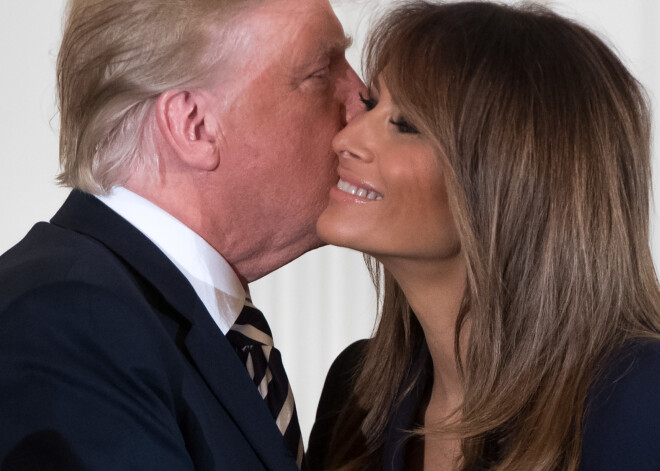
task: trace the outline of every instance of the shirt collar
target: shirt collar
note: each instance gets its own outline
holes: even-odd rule
[[[188,280],[222,332],[226,333],[239,315],[245,302],[246,293],[238,277],[226,260],[200,236],[180,221],[150,201],[122,187],[114,187],[107,196],[96,197],[134,226],[155,244],[174,264]]]

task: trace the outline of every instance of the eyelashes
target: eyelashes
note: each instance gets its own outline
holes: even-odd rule
[[[419,134],[419,131],[412,125],[405,120],[405,118],[400,118],[396,120],[390,119],[389,122],[396,127],[399,133],[406,134]]]
[[[370,97],[365,97],[360,91],[359,93],[360,101],[362,102],[366,111],[370,111],[374,109],[378,103],[377,102],[376,100]]]
[[[395,126],[398,132],[404,134],[419,134],[419,131],[404,118],[402,117],[395,120],[391,118],[389,121],[393,126]],[[368,96],[366,98],[360,91],[359,96],[361,102],[362,102],[365,109],[368,112],[374,109],[378,105],[378,101]]]

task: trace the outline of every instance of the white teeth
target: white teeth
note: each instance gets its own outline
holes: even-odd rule
[[[367,189],[358,187],[340,179],[337,184],[337,188],[340,190],[353,195],[371,200],[382,200],[383,198],[380,194],[375,191],[371,191]]]

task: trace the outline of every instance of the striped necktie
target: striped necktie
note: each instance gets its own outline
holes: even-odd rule
[[[244,307],[231,329],[227,332],[226,337],[233,346],[262,397],[266,402],[284,439],[285,445],[290,455],[295,459],[299,469],[303,469],[304,454],[302,438],[292,391],[285,372],[280,353],[273,345],[272,333],[263,314],[247,299]]]

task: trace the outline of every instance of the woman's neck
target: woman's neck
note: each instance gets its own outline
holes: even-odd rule
[[[433,263],[416,260],[383,260],[384,266],[397,281],[405,295],[423,330],[433,363],[434,378],[428,413],[436,409],[438,417],[452,412],[462,402],[463,392],[455,358],[455,330],[456,322],[466,286],[466,275],[464,262],[460,253],[453,258]]]
[[[434,263],[407,260],[403,261],[381,260],[385,267],[397,281],[405,295],[423,330],[433,365],[433,382],[429,401],[420,412],[419,418],[426,429],[434,430],[434,425],[460,418],[452,414],[458,410],[463,399],[463,390],[458,371],[455,355],[455,335],[456,323],[466,286],[466,273],[463,259],[460,253],[453,258]],[[448,471],[455,470],[460,457],[460,440],[454,437],[427,433],[422,441],[413,446],[408,451],[407,469],[421,470]],[[465,325],[461,336],[461,347],[465,348],[469,325]]]

